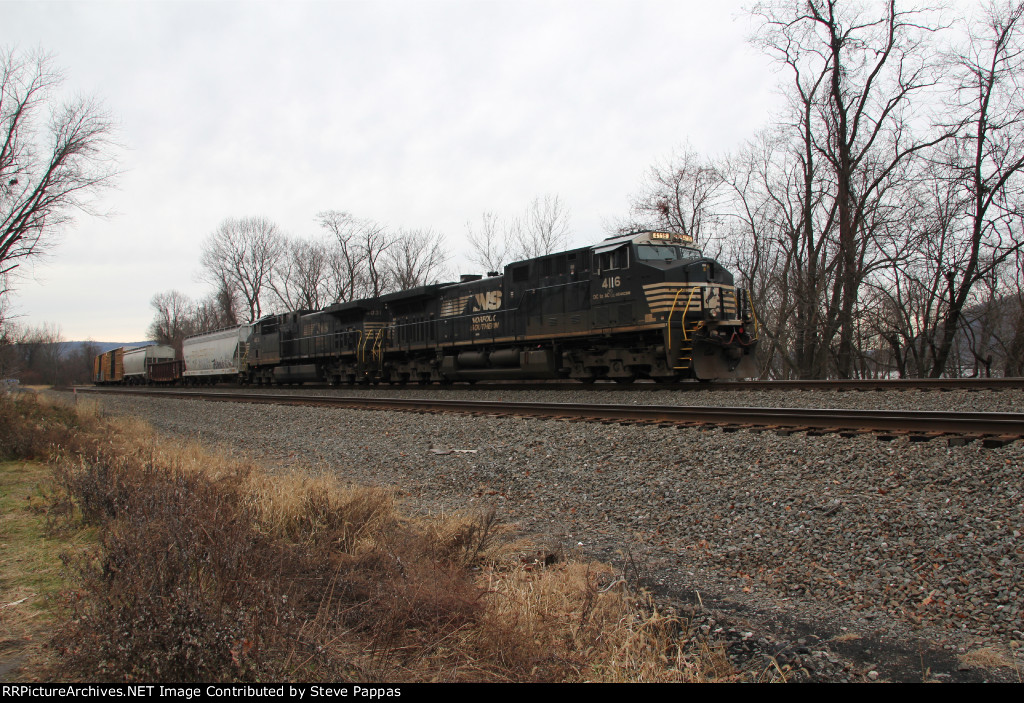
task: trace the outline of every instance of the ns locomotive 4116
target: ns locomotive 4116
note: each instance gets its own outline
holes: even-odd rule
[[[332,383],[380,382],[419,383],[511,379],[569,378],[587,382],[605,378],[626,383],[642,377],[664,382],[691,377],[701,380],[745,378],[756,376],[757,323],[748,291],[735,287],[732,274],[691,246],[693,240],[676,234],[645,231],[609,238],[600,244],[509,264],[501,275],[464,276],[459,283],[433,284],[369,299],[337,304],[320,311],[287,313],[266,317],[239,331],[239,347],[234,352],[239,380],[263,385],[321,381]]]

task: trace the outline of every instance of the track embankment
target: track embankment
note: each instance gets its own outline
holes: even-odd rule
[[[782,667],[795,678],[830,681],[859,680],[1018,680],[1024,634],[1024,441],[986,448],[979,441],[956,447],[941,441],[915,442],[908,433],[880,442],[875,434],[727,431],[728,427],[573,422],[507,416],[419,413],[104,395],[98,398],[108,412],[141,416],[163,433],[215,443],[275,466],[302,465],[336,473],[353,482],[397,486],[411,509],[425,512],[491,506],[525,532],[548,534],[553,549],[578,550],[613,561],[692,617],[694,626],[728,643],[731,656]],[[872,403],[876,409],[1003,411],[1022,406],[1019,392],[994,393],[783,394],[782,399],[759,392],[729,396],[752,408],[799,401],[804,405]]]

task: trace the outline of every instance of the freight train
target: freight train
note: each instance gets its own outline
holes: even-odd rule
[[[96,384],[117,384],[130,385],[149,384],[154,381],[152,366],[166,362],[173,362],[175,358],[175,351],[172,347],[163,345],[148,345],[135,348],[117,348],[96,356],[94,360],[93,379]]]
[[[608,238],[599,244],[509,264],[501,274],[463,276],[460,282],[431,284],[373,298],[339,303],[318,311],[295,311],[267,316],[253,323],[185,339],[181,360],[154,362],[150,368],[161,379],[200,384],[228,380],[245,384],[276,385],[316,382],[329,384],[467,382],[518,379],[575,379],[584,383],[606,378],[625,384],[641,378],[664,382],[690,378],[704,381],[755,377],[758,325],[749,291],[736,287],[731,273],[695,248],[691,238],[674,233],[643,231]]]

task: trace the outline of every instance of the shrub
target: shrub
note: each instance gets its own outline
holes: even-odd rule
[[[60,676],[113,680],[235,681],[296,679],[308,681],[680,681],[732,675],[720,652],[690,643],[684,622],[658,613],[644,597],[624,590],[624,582],[607,566],[560,562],[551,566],[521,558],[537,550],[512,544],[494,511],[414,519],[401,516],[392,491],[382,487],[346,487],[334,475],[271,474],[258,467],[210,452],[195,444],[161,442],[146,425],[130,420],[103,421],[94,410],[77,411],[32,400],[0,402],[0,450],[53,457],[55,484],[50,518],[98,526],[95,548],[65,561],[78,576],[78,586],[67,594],[64,621],[53,639],[67,669]]]

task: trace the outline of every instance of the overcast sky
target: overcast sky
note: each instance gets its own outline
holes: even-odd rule
[[[738,0],[548,0],[541,2],[470,0],[379,1],[375,2],[0,2],[0,46],[50,51],[66,74],[65,90],[100,97],[118,123],[122,175],[98,205],[109,217],[79,216],[50,255],[19,285],[13,305],[26,324],[57,323],[67,340],[140,341],[153,316],[150,299],[172,288],[199,298],[210,291],[197,277],[201,243],[225,218],[263,215],[292,235],[313,235],[316,212],[336,208],[398,228],[431,228],[446,235],[453,251],[464,249],[466,222],[486,211],[517,215],[537,196],[557,193],[570,211],[573,244],[584,245],[603,238],[605,222],[623,216],[647,169],[686,142],[707,155],[731,151],[765,125],[780,102],[770,61],[745,42],[752,28]],[[455,260],[453,274],[473,270]]]

